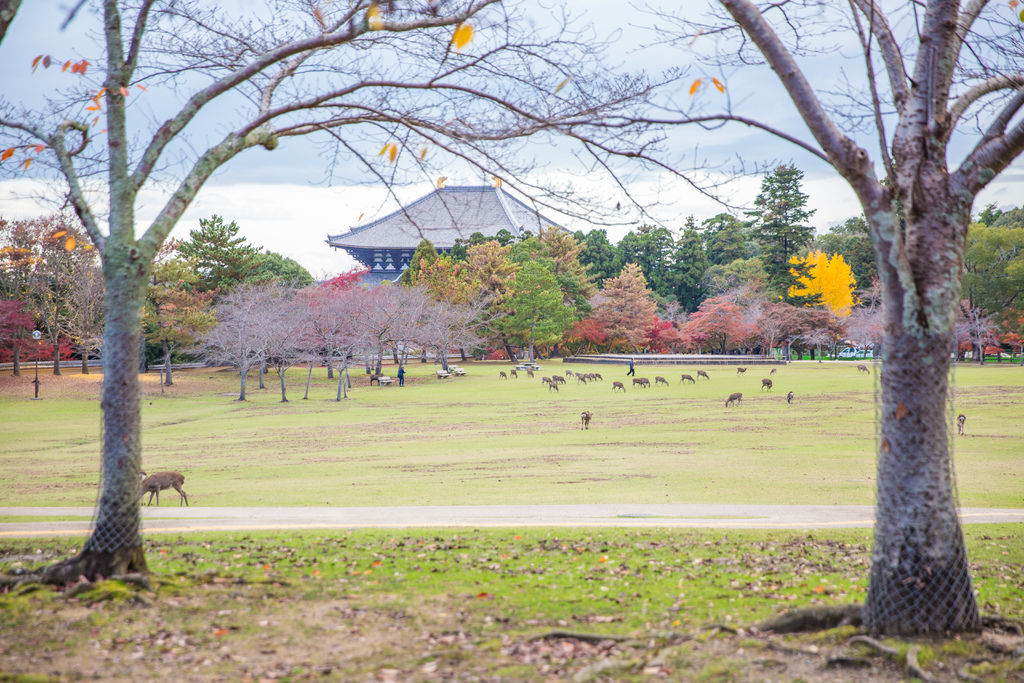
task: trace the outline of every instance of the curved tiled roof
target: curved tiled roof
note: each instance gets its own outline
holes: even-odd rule
[[[414,249],[425,237],[438,249],[450,249],[458,238],[467,240],[475,231],[491,237],[504,228],[517,237],[526,230],[536,235],[540,229],[558,225],[521,201],[492,186],[455,186],[437,189],[389,215],[336,235],[328,235],[327,243],[333,247],[350,248]]]

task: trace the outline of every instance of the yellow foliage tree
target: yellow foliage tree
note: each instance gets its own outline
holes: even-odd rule
[[[792,265],[797,266],[802,263],[806,265],[806,276],[801,276],[795,268],[790,271],[796,278],[799,284],[789,288],[789,296],[812,296],[820,294],[822,304],[837,316],[844,318],[850,314],[852,306],[859,302],[853,292],[856,281],[851,269],[840,254],[836,253],[830,257],[822,251],[814,251],[803,259],[794,256],[789,260]]]

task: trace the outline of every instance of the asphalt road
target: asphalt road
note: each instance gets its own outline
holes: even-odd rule
[[[658,527],[662,528],[781,529],[863,528],[874,526],[873,506],[759,505],[705,504],[582,504],[573,505],[416,506],[386,507],[143,507],[143,532],[148,533],[178,533],[212,531],[440,527],[462,528],[487,527]],[[0,507],[0,518],[28,517],[25,522],[0,522],[0,537],[18,537],[84,535],[90,531],[93,509],[85,507]],[[962,508],[962,523],[1024,522],[1024,509],[998,509]],[[46,517],[55,517],[55,521],[41,521]]]

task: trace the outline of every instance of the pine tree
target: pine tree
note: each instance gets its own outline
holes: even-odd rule
[[[708,266],[708,262],[705,252],[702,238],[697,231],[694,219],[691,215],[686,222],[686,228],[677,243],[676,253],[675,282],[675,297],[687,312],[695,311],[705,296],[703,282]]]
[[[763,262],[768,275],[768,288],[778,295],[785,295],[794,282],[791,272],[790,258],[803,254],[813,238],[814,228],[806,223],[815,211],[806,209],[808,197],[800,188],[804,173],[795,167],[782,165],[763,178],[760,192],[754,202],[756,208],[748,213],[754,220],[754,228],[763,252]]]
[[[238,236],[239,227],[234,220],[225,225],[221,216],[213,215],[207,219],[200,219],[200,229],[190,231],[190,238],[179,246],[179,251],[182,256],[195,261],[200,278],[195,287],[200,291],[208,291],[216,289],[227,291],[241,283],[252,281],[259,267],[260,257],[260,248],[250,245],[245,238]]]
[[[428,239],[423,239],[418,245],[410,261],[409,266],[402,274],[399,281],[402,285],[410,286],[418,280],[421,268],[426,264],[431,264],[437,261],[438,257],[438,252],[432,243]]]

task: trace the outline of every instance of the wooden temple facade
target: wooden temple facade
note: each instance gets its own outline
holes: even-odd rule
[[[445,187],[439,182],[439,188],[386,216],[350,229],[346,232],[328,236],[326,242],[331,248],[342,249],[371,271],[361,279],[364,284],[375,285],[386,280],[396,281],[408,267],[416,248],[423,239],[429,240],[440,253],[450,251],[459,239],[466,241],[476,232],[491,238],[503,229],[517,238],[527,231],[535,235],[542,229],[557,225],[536,210],[502,190],[500,183],[490,186],[459,186]]]

